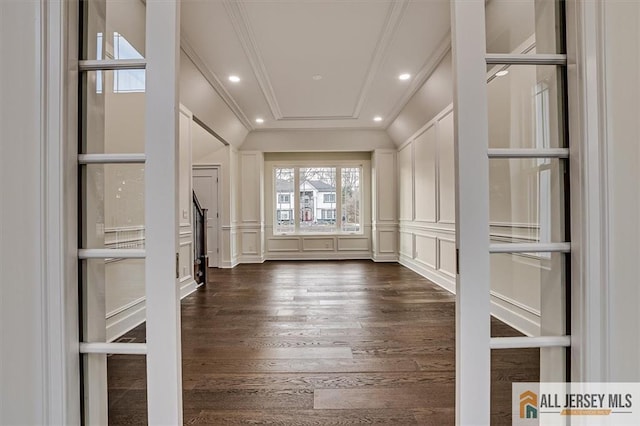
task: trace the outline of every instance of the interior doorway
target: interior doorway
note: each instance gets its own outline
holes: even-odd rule
[[[219,166],[199,166],[193,168],[193,189],[202,207],[207,210],[207,245],[208,267],[215,268],[220,267],[219,252],[219,185]]]

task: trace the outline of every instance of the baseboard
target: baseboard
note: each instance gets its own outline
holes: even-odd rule
[[[394,263],[399,261],[398,255],[396,254],[384,254],[380,255],[374,255],[371,259],[372,261],[377,262],[383,263],[384,262],[392,262]]]
[[[430,280],[439,286],[453,294],[455,294],[455,285],[456,287],[455,279],[423,265],[410,258],[400,254],[399,263]]]
[[[106,319],[106,332],[107,342],[112,342],[128,332],[146,321],[146,306],[144,298],[124,309]],[[180,300],[186,297],[197,289],[197,282],[190,277],[180,284]]]
[[[237,258],[233,258],[233,259],[226,261],[225,260],[221,261],[220,266],[220,268],[225,269],[231,269],[235,267],[239,264],[239,262]]]
[[[110,343],[144,322],[146,318],[146,311],[145,300],[143,298],[130,306],[107,318],[106,321],[106,341]]]
[[[515,301],[496,292],[491,292],[491,315],[504,323],[528,336],[540,335],[540,315],[533,310],[522,305]],[[399,263],[433,282],[453,294],[455,294],[455,280],[433,269],[424,266],[414,260],[402,255],[401,254]]]
[[[264,263],[265,259],[265,257],[257,255],[245,255],[239,257],[237,264],[257,264]]]
[[[180,299],[182,299],[194,292],[198,288],[197,283],[192,277],[188,277],[190,278],[189,280],[182,283],[181,282],[180,291]]]
[[[520,304],[498,293],[491,291],[491,315],[517,330],[528,336],[535,336],[540,335],[540,314],[535,312],[531,309],[527,309]]]

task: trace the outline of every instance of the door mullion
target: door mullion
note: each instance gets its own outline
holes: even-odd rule
[[[182,425],[181,341],[179,284],[177,277],[177,254],[179,249],[178,230],[178,171],[179,99],[178,95],[179,45],[179,0],[146,0],[146,136],[145,143],[146,165],[145,209],[146,237],[145,286],[146,291],[147,343],[147,382],[148,424],[153,425],[165,424]]]
[[[490,323],[489,230],[489,165],[487,160],[488,140],[488,121],[485,54],[485,2],[481,0],[453,0],[451,4],[455,134],[456,206],[456,247],[458,254],[456,285],[456,425],[490,424]]]

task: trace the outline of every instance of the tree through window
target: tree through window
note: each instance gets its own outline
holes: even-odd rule
[[[360,233],[362,229],[360,224],[361,218],[360,206],[361,202],[361,167],[274,167],[275,188],[274,201],[274,234],[284,234],[301,233],[306,234],[349,233]]]

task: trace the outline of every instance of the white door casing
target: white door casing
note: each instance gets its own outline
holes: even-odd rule
[[[219,252],[219,225],[220,221],[219,214],[219,167],[198,167],[193,169],[193,188],[203,208],[207,209],[207,243],[208,267],[220,267]]]

